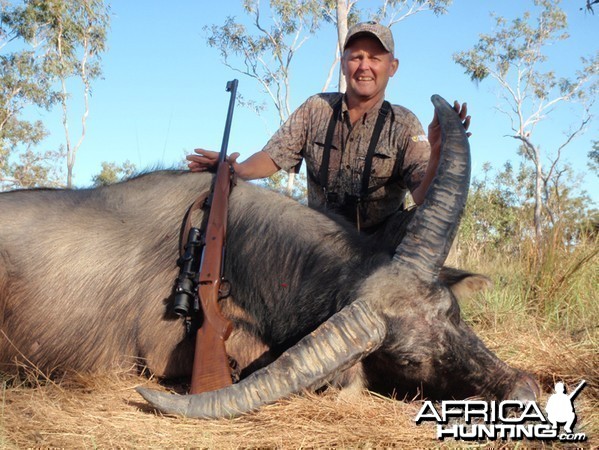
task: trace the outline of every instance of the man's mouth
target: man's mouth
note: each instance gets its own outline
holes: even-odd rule
[[[371,77],[359,76],[361,77],[357,77],[357,80],[360,81],[373,81],[373,78]]]

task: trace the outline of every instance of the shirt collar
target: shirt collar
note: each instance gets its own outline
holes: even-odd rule
[[[382,98],[369,110],[361,116],[361,123],[363,124],[371,120],[377,120],[372,118],[377,118],[377,114],[385,100],[386,99]],[[343,94],[342,101],[342,113],[344,117],[348,117],[349,111],[346,94]]]

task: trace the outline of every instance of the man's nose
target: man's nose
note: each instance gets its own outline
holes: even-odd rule
[[[360,60],[359,69],[361,70],[365,70],[369,69],[370,66],[369,65],[368,59],[364,58]]]

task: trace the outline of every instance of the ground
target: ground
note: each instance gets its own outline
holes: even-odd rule
[[[357,397],[347,397],[334,390],[287,399],[244,417],[230,420],[207,421],[164,416],[149,407],[135,391],[135,387],[141,385],[164,389],[156,380],[126,373],[97,376],[77,376],[59,380],[47,380],[31,372],[24,380],[6,379],[3,384],[0,418],[0,448],[178,448],[187,447],[210,448],[319,448],[394,447],[401,448],[460,447],[480,444],[435,439],[435,424],[427,423],[416,425],[414,420],[423,403],[419,400],[397,401],[367,393]],[[544,405],[555,380],[564,380],[568,386],[574,386],[583,378],[588,384],[575,401],[578,423],[574,431],[585,433],[589,438],[584,447],[599,446],[599,353],[583,339],[542,332],[534,327],[514,333],[501,328],[487,328],[483,336],[487,343],[511,364],[530,371],[542,382],[544,393],[538,404]],[[560,443],[524,442],[527,447],[563,447]],[[497,441],[482,446],[514,448],[518,443]]]

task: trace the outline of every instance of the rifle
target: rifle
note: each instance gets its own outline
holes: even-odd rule
[[[211,206],[205,234],[205,243],[197,283],[197,291],[203,313],[203,323],[197,331],[190,393],[194,394],[219,389],[232,384],[231,371],[225,348],[225,342],[231,333],[232,325],[221,313],[218,303],[222,277],[225,248],[228,205],[229,195],[233,180],[234,170],[226,158],[227,150],[238,80],[227,81],[226,90],[231,94],[216,176],[209,202]]]
[[[572,393],[571,392],[568,396],[571,401],[578,395],[581,390],[585,385],[586,384],[586,380],[582,380]]]

